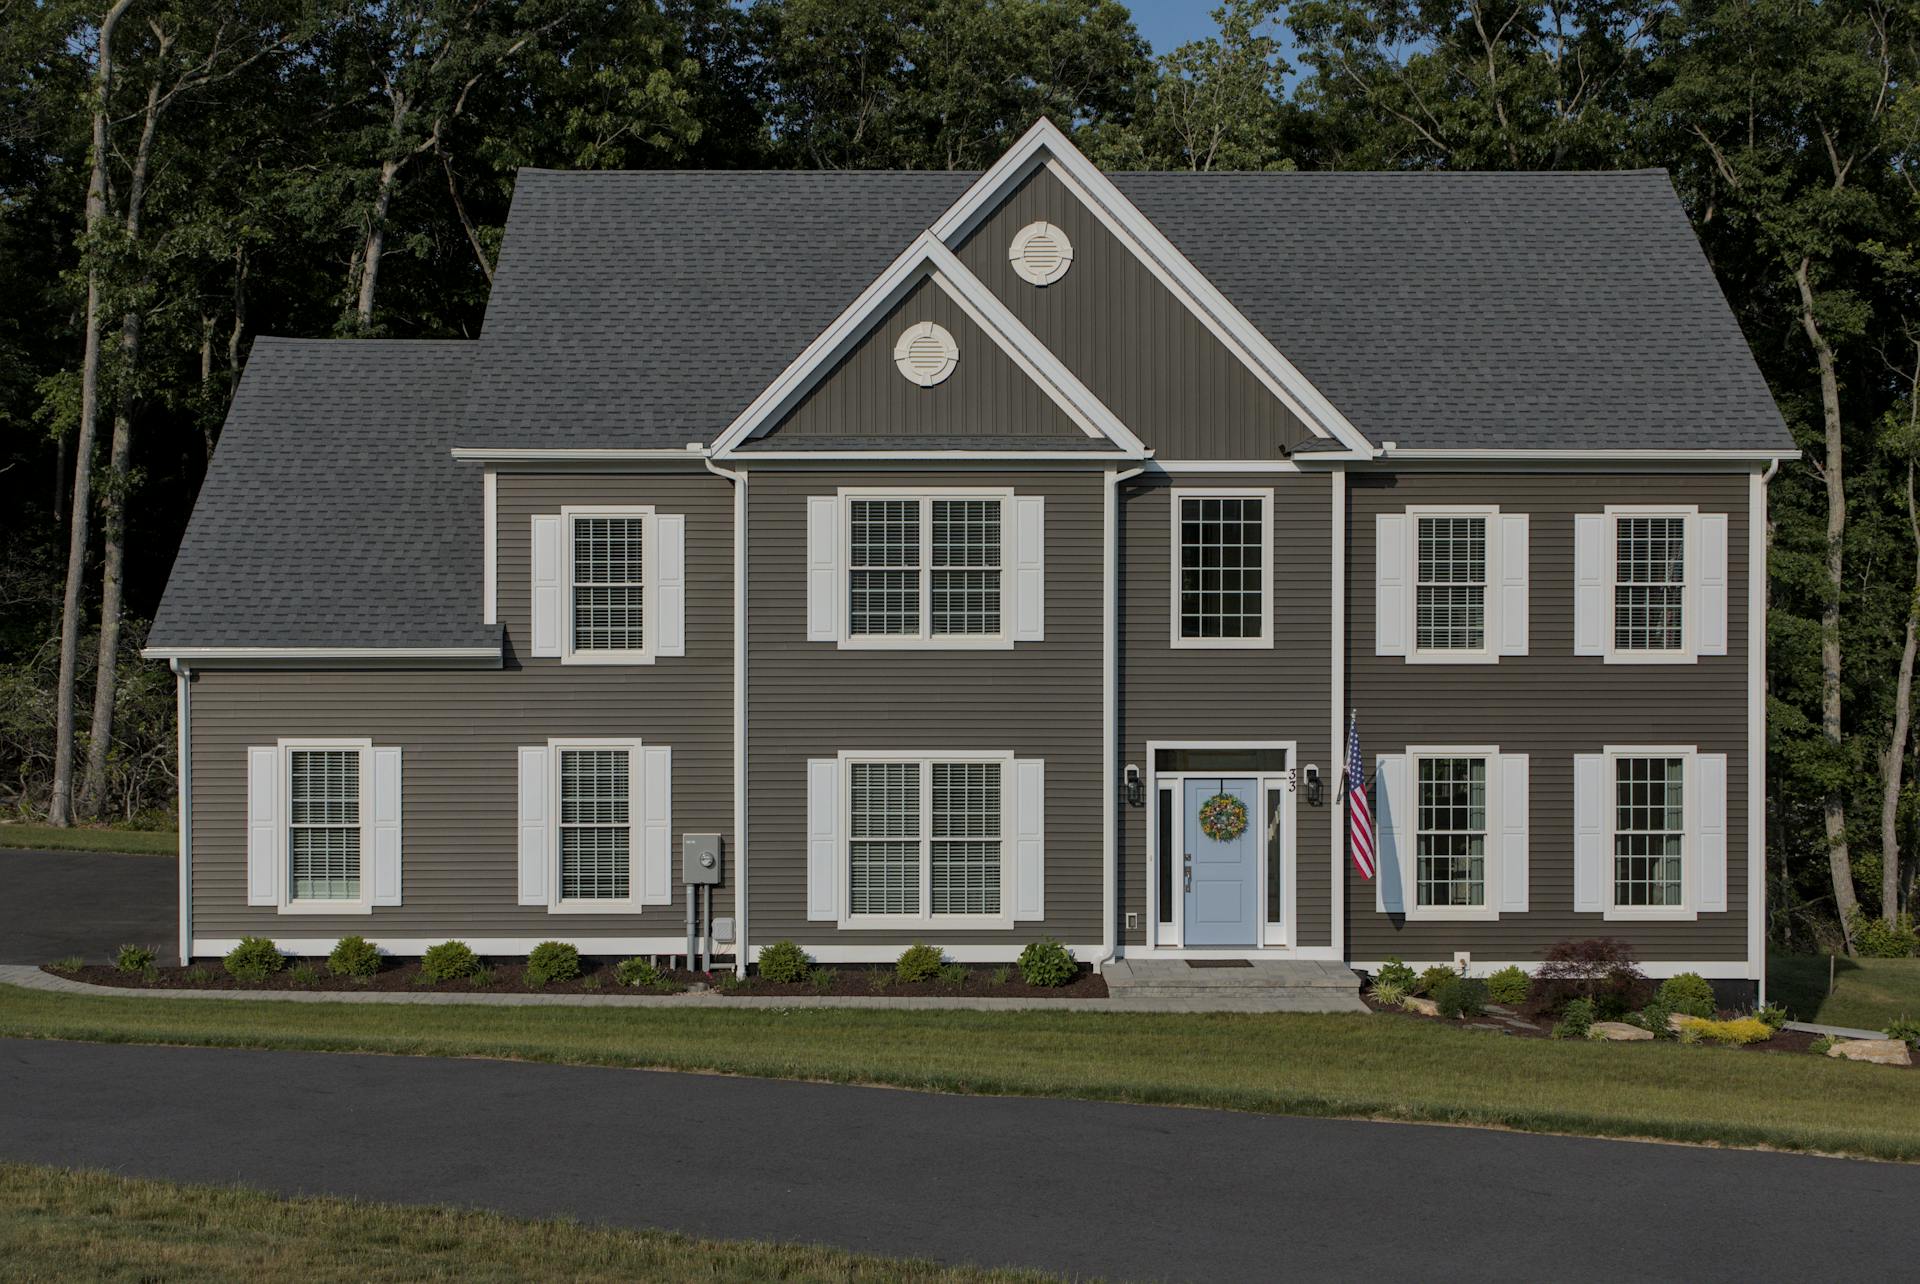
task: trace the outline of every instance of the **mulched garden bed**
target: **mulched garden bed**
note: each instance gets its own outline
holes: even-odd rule
[[[87,965],[71,971],[43,965],[42,972],[86,983],[125,989],[193,989],[342,992],[399,992],[410,991],[593,994],[632,997],[672,991],[621,986],[615,980],[613,959],[583,958],[581,977],[534,987],[526,982],[524,960],[489,963],[480,982],[473,978],[435,983],[423,978],[418,959],[385,959],[379,972],[368,978],[339,977],[327,972],[325,958],[289,958],[287,966],[264,982],[242,982],[230,976],[218,961],[187,966],[156,967],[145,973],[127,973],[109,965]],[[674,992],[694,982],[710,982],[718,978],[682,970],[665,972]],[[292,974],[304,962],[318,975],[311,979],[298,979]]]
[[[743,983],[730,983],[721,987],[722,993],[741,997],[834,996],[888,998],[948,997],[987,998],[1093,999],[1109,997],[1106,981],[1083,964],[1076,980],[1062,987],[1036,987],[1023,981],[1018,970],[1010,965],[949,965],[953,979],[906,983],[898,980],[891,965],[843,967],[819,966],[813,970],[818,982],[773,983],[752,975]],[[964,981],[959,980],[961,967],[965,973]]]

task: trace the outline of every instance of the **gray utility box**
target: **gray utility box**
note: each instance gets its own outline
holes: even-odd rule
[[[721,881],[722,863],[721,836],[717,834],[683,834],[682,883],[718,885]]]

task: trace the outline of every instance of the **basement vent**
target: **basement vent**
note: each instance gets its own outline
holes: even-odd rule
[[[894,350],[895,364],[904,377],[922,387],[932,387],[948,378],[957,363],[957,346],[949,331],[931,321],[924,321],[911,326],[901,335]]]
[[[1018,276],[1037,286],[1046,286],[1061,278],[1071,264],[1073,253],[1071,244],[1065,233],[1055,225],[1043,221],[1029,224],[1015,235],[1009,250],[1010,263]]]

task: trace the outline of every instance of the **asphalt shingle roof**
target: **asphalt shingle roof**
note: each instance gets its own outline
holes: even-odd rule
[[[451,459],[476,344],[470,342],[299,340],[261,337],[253,348],[149,636],[148,647],[498,647],[501,628],[482,623],[482,525],[478,469]]]

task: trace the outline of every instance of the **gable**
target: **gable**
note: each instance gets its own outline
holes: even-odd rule
[[[750,440],[743,448],[879,449],[920,447],[938,449],[944,442],[973,447],[985,439],[1016,448],[1027,446],[1051,448],[1106,444],[1089,439],[1047,392],[1017,366],[945,290],[923,276],[799,402],[764,435]],[[928,320],[944,328],[955,339],[959,359],[945,380],[924,388],[904,377],[895,364],[894,347],[906,330]]]
[[[1167,459],[1272,458],[1315,436],[1305,423],[1274,395],[1048,168],[1040,166],[1017,186],[956,249],[959,259],[1157,455]],[[1062,228],[1072,245],[1072,265],[1057,281],[1039,288],[1015,274],[1007,250],[1020,229],[1039,220]]]

